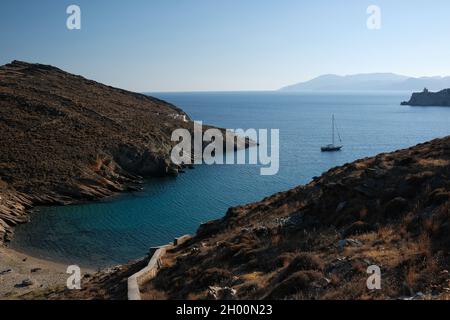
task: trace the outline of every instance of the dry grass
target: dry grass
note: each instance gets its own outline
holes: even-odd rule
[[[450,161],[449,161],[445,159],[441,159],[425,158],[426,159],[421,159],[417,162],[421,165],[425,167],[431,167],[429,166],[440,167],[446,167],[450,165]]]

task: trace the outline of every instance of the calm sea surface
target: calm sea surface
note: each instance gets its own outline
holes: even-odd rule
[[[125,262],[145,255],[150,247],[167,243],[177,236],[194,232],[200,223],[223,216],[228,207],[259,200],[266,196],[303,184],[330,168],[356,159],[406,147],[435,138],[450,135],[450,108],[440,107],[416,107],[400,106],[400,102],[409,98],[409,93],[344,93],[308,94],[257,92],[253,93],[162,93],[153,95],[183,108],[194,120],[227,128],[273,128],[280,129],[280,170],[276,176],[260,176],[258,165],[229,165],[199,166],[176,178],[150,179],[144,191],[121,196],[112,201],[64,207],[41,208],[32,217],[31,222],[17,228],[12,247],[22,252],[71,264],[93,267],[102,267]],[[331,114],[335,115],[344,146],[342,152],[330,153],[320,153],[320,146],[331,141]]]

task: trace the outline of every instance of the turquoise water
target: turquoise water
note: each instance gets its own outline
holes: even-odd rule
[[[260,176],[258,165],[231,165],[199,166],[176,178],[152,179],[148,181],[144,191],[120,196],[112,201],[64,207],[42,208],[32,216],[31,222],[17,228],[12,247],[27,253],[68,263],[94,267],[100,267],[121,263],[145,255],[149,247],[167,243],[177,236],[194,232],[200,223],[223,216],[228,207],[259,200],[266,196],[307,182],[313,177],[332,167],[360,158],[398,149],[450,134],[450,108],[430,107],[426,108],[399,106],[400,102],[409,98],[409,93],[308,94],[256,92],[252,93],[187,93],[153,94],[184,109],[193,119],[228,128],[280,128],[280,172],[275,176]],[[330,143],[331,114],[336,116],[337,125],[344,141],[344,150],[336,153],[320,153],[320,145]]]

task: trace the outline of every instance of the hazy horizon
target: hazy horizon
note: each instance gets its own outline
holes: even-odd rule
[[[117,87],[139,92],[272,91],[326,74],[342,75],[376,73],[393,73],[414,77],[443,76],[450,75],[450,44],[444,40],[445,31],[450,29],[450,22],[445,15],[450,9],[449,1],[437,0],[432,3],[422,0],[376,1],[350,0],[345,3],[321,0],[307,3],[294,0],[276,1],[226,1],[187,0],[182,2],[137,0],[130,4],[116,2],[79,0],[74,2],[49,0],[34,2],[20,1],[2,1],[0,13],[2,52],[0,63],[4,64],[16,59],[53,65],[72,73]],[[68,30],[66,9],[71,3],[81,7],[81,30]],[[369,15],[366,10],[373,3],[381,9],[381,30],[369,30],[366,24]]]

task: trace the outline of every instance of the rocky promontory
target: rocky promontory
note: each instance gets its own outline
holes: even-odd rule
[[[193,123],[182,110],[167,102],[148,96],[115,88],[65,72],[53,66],[15,61],[0,68],[0,243],[10,239],[15,225],[27,221],[28,209],[36,205],[59,205],[99,199],[120,192],[139,188],[143,178],[176,174],[179,168],[170,162],[170,153],[174,144],[171,140],[173,129],[184,128],[193,131]]]
[[[407,101],[401,103],[402,105],[417,106],[450,106],[450,89],[442,90],[438,92],[431,92],[425,88],[422,92],[413,93],[411,99]]]

